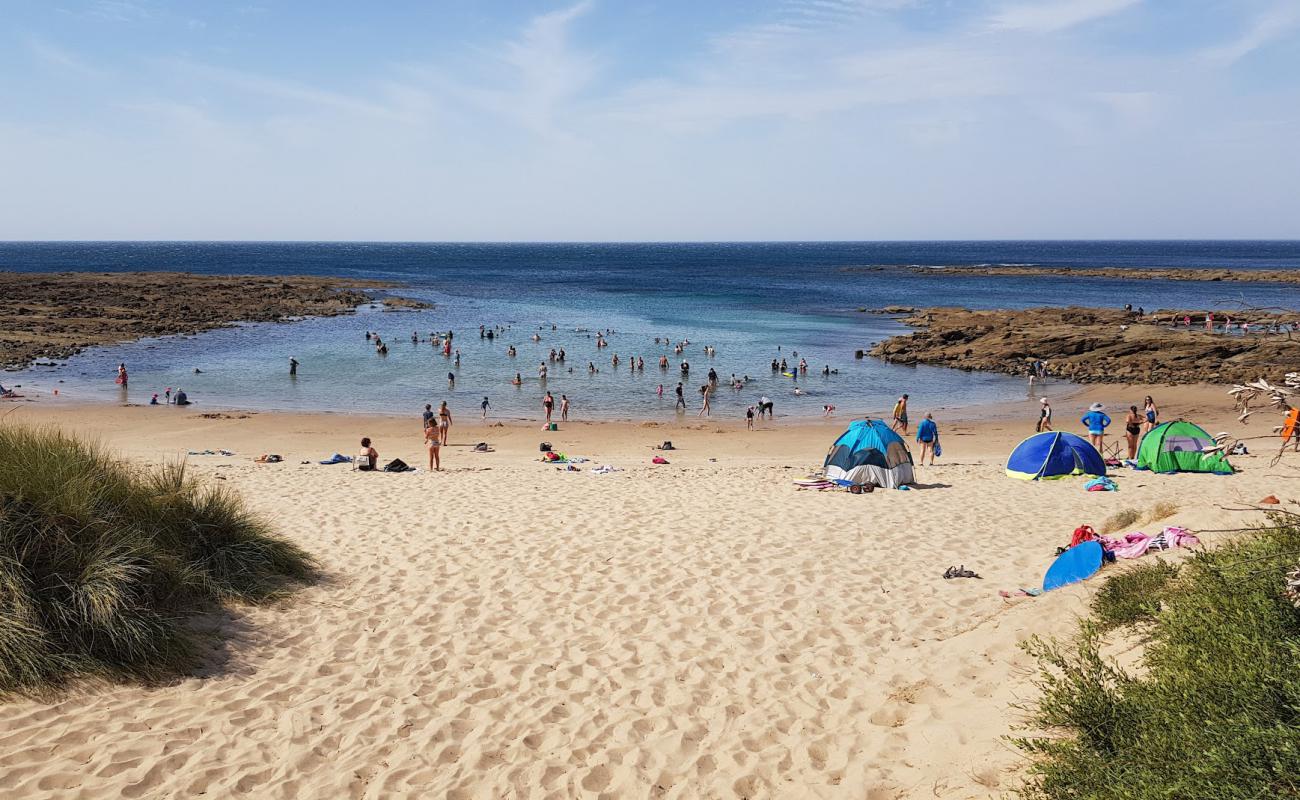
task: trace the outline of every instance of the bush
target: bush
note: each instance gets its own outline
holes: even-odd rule
[[[1024,795],[1035,800],[1094,798],[1209,800],[1300,797],[1300,612],[1282,598],[1282,577],[1300,551],[1300,526],[1258,531],[1216,551],[1197,554],[1180,568],[1177,580],[1159,591],[1163,607],[1157,612],[1134,607],[1141,581],[1155,587],[1164,570],[1156,567],[1112,590],[1113,599],[1098,602],[1115,617],[1151,618],[1142,677],[1133,677],[1102,657],[1099,623],[1086,620],[1079,636],[1070,643],[1032,640],[1025,647],[1040,659],[1042,698],[1031,711],[1031,723],[1049,734],[1017,741],[1033,758]]]
[[[273,599],[314,575],[313,559],[296,546],[278,537],[228,489],[203,487],[187,477],[183,465],[139,473],[112,459],[103,449],[52,430],[0,424],[0,693],[48,691],[79,677],[152,682],[185,674],[198,666],[203,645],[189,620],[228,601],[256,603]]]
[[[1171,581],[1179,574],[1176,567],[1160,559],[1152,559],[1115,574],[1108,578],[1094,597],[1091,606],[1094,615],[1100,627],[1104,631],[1146,620],[1151,620],[1160,609],[1162,598]]]

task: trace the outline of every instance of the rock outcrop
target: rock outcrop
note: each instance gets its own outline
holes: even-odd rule
[[[0,273],[0,367],[18,368],[42,359],[64,359],[87,347],[154,336],[192,334],[238,322],[282,321],[309,316],[329,316],[353,312],[357,306],[376,300],[371,290],[384,288],[384,283],[305,276],[217,276],[164,272],[78,273]],[[425,306],[422,302],[401,298],[402,307]]]
[[[1262,377],[1280,381],[1285,373],[1300,370],[1300,333],[1265,332],[1279,326],[1284,331],[1300,328],[1300,312],[1283,314],[1254,313],[1235,318],[1238,322],[1248,320],[1255,332],[1245,335],[1238,331],[1209,333],[1199,324],[1204,315],[1198,311],[1190,328],[1172,321],[1183,319],[1184,312],[1164,311],[1142,317],[1118,310],[1071,307],[989,311],[948,308],[931,308],[902,319],[918,331],[879,342],[869,353],[892,363],[923,364],[1028,376],[1031,361],[1042,360],[1052,375],[1083,383],[1141,383],[1168,384],[1244,382]]]

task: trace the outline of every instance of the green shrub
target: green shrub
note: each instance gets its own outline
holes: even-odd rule
[[[1141,677],[1130,676],[1100,655],[1101,635],[1098,623],[1087,621],[1076,639],[1067,643],[1032,640],[1025,647],[1040,659],[1042,699],[1031,709],[1030,722],[1046,734],[1016,741],[1032,758],[1029,780],[1022,794],[1035,800],[1094,798],[1214,800],[1300,797],[1300,612],[1281,597],[1282,575],[1295,564],[1300,548],[1300,526],[1258,531],[1215,551],[1196,554],[1180,568],[1175,587],[1161,591],[1162,609],[1152,614]],[[1141,580],[1158,580],[1155,569]]]
[[[227,487],[203,487],[187,477],[183,465],[138,472],[111,458],[103,449],[52,430],[0,424],[0,693],[44,691],[78,677],[156,681],[187,673],[197,667],[203,648],[188,622],[197,614],[208,612],[227,600],[254,603],[273,599],[314,575],[313,560],[296,546],[280,538]]]
[[[1151,559],[1114,574],[1106,580],[1093,598],[1091,606],[1095,619],[1103,631],[1145,620],[1152,620],[1161,607],[1162,598],[1170,583],[1179,574],[1176,567],[1161,559]]]

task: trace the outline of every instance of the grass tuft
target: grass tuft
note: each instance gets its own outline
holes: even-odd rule
[[[1179,506],[1171,501],[1166,500],[1155,503],[1144,518],[1147,523],[1159,522],[1172,516],[1179,510]]]
[[[277,535],[227,487],[206,487],[189,478],[182,464],[139,473],[113,458],[102,448],[51,429],[0,424],[0,694],[56,690],[77,677],[153,682],[185,674],[197,667],[204,648],[188,622],[228,601],[255,603],[272,600],[313,577],[314,563],[309,555]]]
[[[1116,512],[1106,519],[1098,530],[1100,534],[1107,535],[1121,531],[1132,527],[1142,519],[1142,514],[1138,509],[1127,508]]]
[[[1045,733],[1015,742],[1031,756],[1029,780],[1021,794],[1031,800],[1098,798],[1209,800],[1300,797],[1300,612],[1282,596],[1283,574],[1293,567],[1300,552],[1300,526],[1276,514],[1273,529],[1261,529],[1215,551],[1197,553],[1177,569],[1154,565],[1122,574],[1109,581],[1094,605],[1098,619],[1084,621],[1079,635],[1066,642],[1032,639],[1025,648],[1039,658],[1041,698],[1031,710],[1030,723]],[[1148,620],[1140,677],[1130,675],[1100,654],[1104,627]]]

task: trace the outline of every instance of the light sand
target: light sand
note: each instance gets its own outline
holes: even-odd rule
[[[1118,509],[1174,500],[1182,509],[1169,521],[1195,528],[1233,527],[1251,516],[1217,509],[1274,494],[1290,500],[1298,484],[1268,467],[1264,441],[1233,478],[1120,473],[1120,493],[1085,493],[1079,480],[1027,483],[1004,477],[1004,456],[1032,428],[1033,404],[1015,404],[974,423],[940,420],[945,453],[940,466],[917,469],[921,490],[863,495],[796,491],[790,480],[816,468],[845,421],[772,425],[750,434],[736,421],[656,425],[576,423],[544,435],[536,422],[488,428],[464,419],[453,430],[444,474],[366,474],[299,461],[355,451],[359,435],[372,435],[381,454],[423,466],[419,420],[265,414],[213,420],[173,408],[78,407],[47,401],[17,405],[12,419],[53,422],[93,432],[134,460],[157,463],[188,449],[231,449],[236,457],[190,457],[195,473],[225,480],[323,562],[331,577],[277,608],[241,608],[215,621],[235,637],[204,674],[163,688],[84,687],[53,704],[20,699],[0,706],[0,785],[10,797],[531,797],[996,797],[1015,785],[1023,760],[1004,739],[1020,725],[1013,704],[1032,698],[1032,663],[1016,647],[1026,635],[1068,633],[1098,582],[1031,599],[1003,600],[997,590],[1034,585],[1076,524],[1099,522]],[[1182,388],[1164,393],[1166,419],[1186,412],[1210,429],[1266,434],[1272,418],[1237,426],[1222,390]],[[1077,432],[1078,407],[1097,396],[1114,405],[1139,399],[1146,391],[1104,386],[1056,408],[1058,424]],[[537,462],[539,440],[592,459],[576,474]],[[667,466],[651,466],[652,446],[666,438],[678,445]],[[942,580],[944,568],[960,563],[984,580]],[[286,456],[283,465],[254,465],[250,458],[268,450]],[[607,461],[623,471],[598,477],[589,468]],[[497,452],[472,454],[466,446],[482,439]]]

